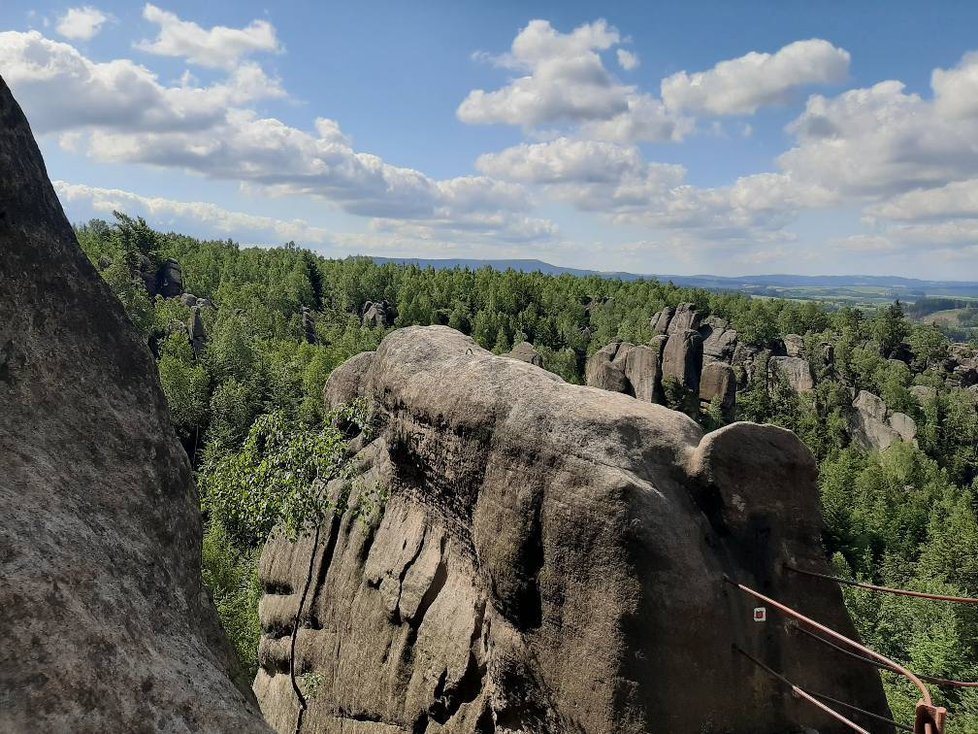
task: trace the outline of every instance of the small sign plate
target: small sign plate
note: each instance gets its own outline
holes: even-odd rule
[[[767,619],[767,611],[765,607],[756,607],[753,611],[753,621],[758,622],[765,622]]]

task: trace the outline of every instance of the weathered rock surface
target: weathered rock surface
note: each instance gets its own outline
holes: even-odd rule
[[[702,339],[698,332],[691,329],[670,334],[663,351],[662,368],[663,380],[674,380],[686,390],[694,394],[698,393],[703,360],[703,348]]]
[[[204,353],[207,341],[207,334],[202,320],[198,311],[195,309],[192,314],[188,327],[189,337],[191,347],[195,355],[200,356]]]
[[[384,328],[392,327],[397,317],[397,311],[394,305],[386,301],[374,302],[368,301],[364,303],[361,309],[361,319],[362,325],[373,328],[379,327]]]
[[[784,343],[786,356],[799,358],[803,357],[804,347],[804,338],[797,334],[786,334],[783,340]]]
[[[695,330],[699,329],[701,322],[702,314],[693,303],[683,303],[678,305],[668,324],[667,332],[669,336],[679,335],[688,330]]]
[[[854,441],[866,448],[881,451],[899,441],[916,443],[916,425],[912,418],[906,414],[890,412],[882,399],[868,391],[860,390],[852,404],[854,409],[850,422],[850,432]]]
[[[769,359],[768,364],[769,379],[773,380],[783,376],[794,391],[799,394],[812,391],[814,387],[814,381],[810,364],[802,358],[789,356],[774,356]]]
[[[0,453],[0,707],[0,731],[86,734],[98,732],[267,732],[245,681],[238,688],[230,678],[236,664],[200,579],[201,522],[189,463],[172,430],[152,358],[111,292],[83,255],[48,178],[28,125],[4,82],[0,80]]]
[[[312,584],[296,646],[296,666],[320,682],[303,724],[303,732],[374,734],[425,732],[636,734],[640,732],[772,734],[812,727],[826,734],[842,731],[731,649],[734,642],[815,690],[886,714],[886,704],[874,669],[826,651],[773,616],[763,625],[751,621],[752,600],[722,582],[723,573],[756,587],[853,636],[838,588],[784,573],[783,561],[825,572],[813,457],[798,439],[783,429],[737,423],[705,436],[692,420],[669,409],[592,388],[573,386],[525,363],[493,356],[459,333],[443,327],[415,327],[388,334],[376,352],[358,356],[333,373],[324,393],[331,404],[362,396],[373,406],[375,433],[358,439],[360,475],[350,485],[352,507],[366,507],[373,487],[390,494],[383,513],[349,511],[324,529],[318,543],[271,541],[262,555],[262,666],[254,685],[264,712],[278,731],[292,733],[297,708],[287,676],[290,626],[312,557]]]
[[[625,358],[633,345],[629,343],[612,342],[591,355],[585,366],[585,380],[587,385],[614,392],[628,393],[628,381],[625,375]],[[622,358],[618,358],[620,352]]]
[[[719,361],[731,362],[737,345],[738,335],[737,331],[731,328],[726,321],[712,315],[705,320],[699,330],[703,340],[704,362]]]
[[[180,296],[183,292],[183,286],[182,269],[179,263],[174,260],[165,260],[158,270],[156,292],[161,296],[165,298],[175,298]]]
[[[719,399],[722,412],[725,416],[731,416],[735,409],[737,384],[736,375],[733,367],[723,362],[712,362],[705,365],[701,376],[699,398],[704,408],[710,405],[714,399]]]
[[[517,344],[513,348],[506,356],[535,365],[539,367],[544,367],[544,361],[542,356],[531,343],[523,341]]]
[[[644,401],[661,403],[662,351],[665,341],[665,337],[656,337],[651,345],[636,345],[626,342],[613,342],[599,350],[588,359],[585,372],[587,386],[623,393]]]
[[[667,334],[670,321],[676,310],[671,307],[665,307],[655,314],[651,320],[650,325],[653,335],[662,335]]]

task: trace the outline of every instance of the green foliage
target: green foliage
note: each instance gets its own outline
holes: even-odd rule
[[[152,303],[142,280],[137,276],[132,275],[131,270],[123,258],[117,257],[101,274],[123,306],[130,320],[135,327],[144,337],[148,337],[155,322],[155,316]]]
[[[215,519],[206,526],[202,547],[202,577],[213,599],[226,634],[234,647],[250,681],[258,670],[258,647],[261,634],[261,628],[258,613],[258,605],[262,592],[257,573],[257,551],[241,552],[235,545],[221,522]]]
[[[200,478],[203,507],[211,517],[219,519],[239,546],[256,547],[276,528],[292,539],[300,537],[319,525],[337,506],[336,500],[327,496],[326,482],[339,476],[345,461],[345,436],[330,425],[317,430],[295,425],[282,411],[260,416],[251,427],[240,449],[203,467]]]

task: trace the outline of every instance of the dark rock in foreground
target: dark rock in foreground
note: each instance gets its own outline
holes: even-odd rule
[[[200,579],[201,523],[189,463],[172,430],[152,359],[119,304],[82,253],[53,190],[27,122],[5,84],[0,80],[0,443],[0,707],[0,732],[266,732],[249,689],[230,680],[236,664]]]
[[[278,732],[292,732],[297,708],[288,677],[289,634],[312,555],[312,583],[296,645],[296,667],[320,683],[303,724],[303,732],[377,734],[420,732],[634,733],[638,732],[772,734],[814,727],[824,734],[844,731],[731,649],[734,642],[806,687],[883,714],[888,711],[876,670],[825,649],[772,613],[765,624],[752,621],[753,601],[722,582],[723,573],[752,585],[848,635],[855,635],[837,587],[785,572],[784,561],[826,573],[813,456],[795,436],[780,428],[738,423],[707,435],[687,416],[622,394],[572,385],[526,363],[493,356],[459,333],[444,327],[415,327],[392,332],[375,353],[360,354],[333,372],[324,394],[332,405],[360,396],[371,402],[377,432],[353,440],[360,473],[350,486],[352,508],[324,529],[319,543],[272,541],[262,555],[264,633],[255,688],[264,712]],[[328,490],[338,496],[344,485],[335,481]]]

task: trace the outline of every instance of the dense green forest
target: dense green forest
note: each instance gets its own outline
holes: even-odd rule
[[[482,270],[439,270],[376,263],[363,257],[331,261],[291,244],[275,249],[242,249],[230,241],[207,241],[153,231],[142,221],[119,215],[113,224],[96,220],[76,229],[82,248],[118,296],[158,358],[160,375],[177,432],[193,460],[208,523],[204,551],[204,573],[231,637],[245,661],[254,668],[258,635],[256,552],[281,508],[302,505],[295,478],[338,469],[341,440],[324,412],[321,391],[330,372],[351,355],[375,348],[389,329],[415,324],[445,324],[472,336],[481,345],[500,354],[526,339],[543,355],[545,367],[571,382],[582,383],[586,358],[616,338],[642,344],[652,339],[651,317],[665,306],[688,302],[733,324],[742,343],[765,346],[793,333],[804,336],[804,354],[818,377],[814,391],[799,395],[784,384],[757,377],[737,395],[737,419],[775,423],[794,430],[818,458],[828,547],[840,573],[881,584],[978,597],[978,416],[974,393],[948,380],[942,366],[952,345],[937,327],[911,322],[897,303],[868,314],[848,307],[830,312],[818,304],[679,288],[667,283]],[[864,640],[918,673],[978,681],[978,608],[871,595],[858,590],[845,593]],[[850,440],[847,418],[856,390],[868,390],[917,422],[917,444],[897,443],[881,453],[864,450]],[[140,273],[157,268],[169,258],[182,267],[182,290],[206,301],[151,296]],[[978,732],[978,692],[948,690],[939,699],[954,710],[951,732]],[[269,510],[268,495],[238,501],[236,478],[260,472],[280,503]],[[885,675],[890,702],[899,719],[912,719],[913,692],[893,676]],[[392,304],[393,324],[363,326],[360,310],[367,301]],[[695,410],[690,412],[709,429],[730,418]],[[298,475],[275,467],[302,465]],[[825,344],[832,345],[833,363],[826,361]],[[262,507],[265,514],[242,511],[241,507]],[[195,318],[201,338],[191,343],[194,327]],[[902,348],[904,360],[889,358]]]

